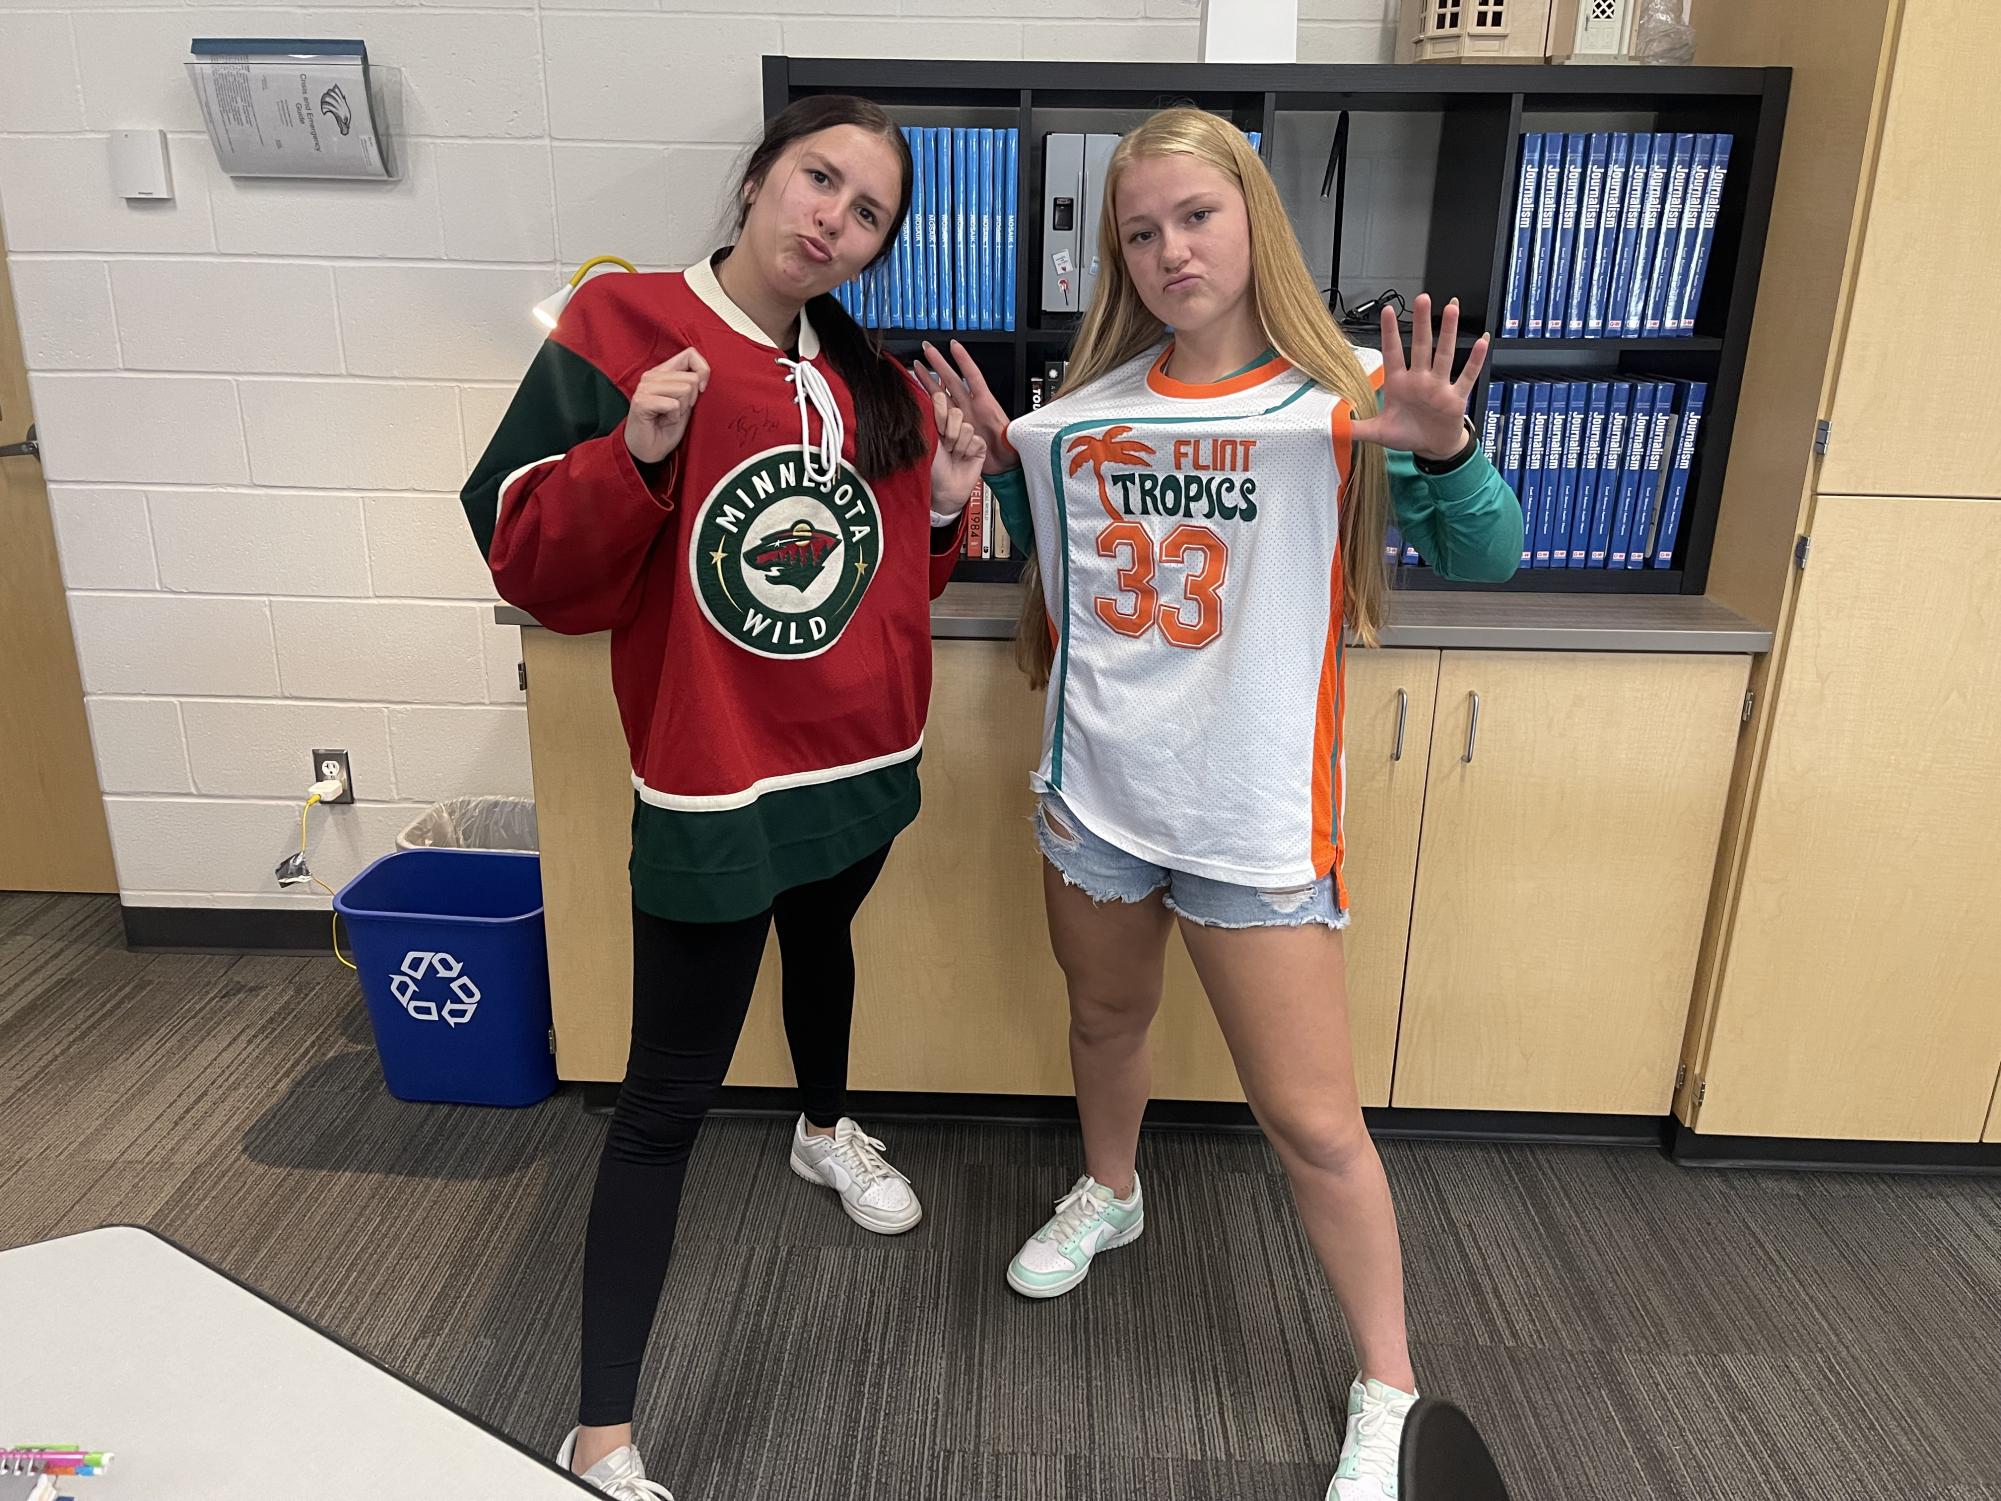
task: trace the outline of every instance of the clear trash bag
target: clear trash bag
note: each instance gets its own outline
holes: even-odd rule
[[[1635,30],[1632,56],[1638,61],[1652,64],[1687,65],[1693,62],[1695,49],[1693,29],[1683,18],[1684,0],[1642,0],[1642,6]]]
[[[461,797],[434,805],[412,823],[398,838],[398,848],[434,848],[536,852],[539,848],[535,805],[531,799],[503,797]]]

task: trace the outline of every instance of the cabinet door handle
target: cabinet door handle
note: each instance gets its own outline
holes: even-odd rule
[[[1469,690],[1470,712],[1466,744],[1462,759],[1463,763],[1471,763],[1474,758],[1480,721],[1481,701],[1478,692]]]
[[[1393,746],[1391,756],[1393,763],[1401,760],[1404,748],[1408,701],[1408,691],[1399,687],[1397,691],[1398,706]]]

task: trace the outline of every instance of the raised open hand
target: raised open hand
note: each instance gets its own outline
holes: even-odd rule
[[[1412,308],[1412,339],[1408,363],[1393,305],[1383,307],[1381,350],[1385,368],[1378,415],[1353,421],[1351,431],[1354,439],[1432,459],[1446,459],[1462,449],[1465,439],[1464,419],[1473,389],[1491,343],[1485,334],[1476,342],[1456,380],[1451,373],[1458,333],[1459,305],[1456,298],[1447,303],[1434,339],[1429,295],[1421,293]]]

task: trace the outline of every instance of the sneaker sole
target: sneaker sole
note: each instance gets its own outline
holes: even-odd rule
[[[1139,1239],[1145,1224],[1143,1212],[1127,1230],[1104,1242],[1085,1264],[1060,1284],[1046,1286],[1039,1286],[1018,1281],[1012,1262],[1007,1269],[1006,1280],[1011,1289],[1023,1296],[1033,1299],[1048,1299],[1063,1295],[1078,1285],[1088,1274],[1097,1256],[1108,1250],[1124,1247]]]
[[[908,1232],[921,1222],[923,1215],[922,1203],[914,1201],[906,1216],[888,1215],[853,1205],[809,1165],[794,1155],[788,1155],[789,1166],[797,1176],[815,1186],[835,1193],[842,1209],[853,1222],[875,1234],[894,1235]]]

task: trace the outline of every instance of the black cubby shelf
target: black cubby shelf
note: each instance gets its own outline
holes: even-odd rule
[[[1267,158],[1299,116],[1337,111],[1425,116],[1436,122],[1438,155],[1431,196],[1426,281],[1461,296],[1464,331],[1493,327],[1505,293],[1521,135],[1529,129],[1731,131],[1736,141],[1692,338],[1496,340],[1475,404],[1480,407],[1495,368],[1521,370],[1545,363],[1583,370],[1697,375],[1711,386],[1700,450],[1671,569],[1530,571],[1500,588],[1506,592],[1704,593],[1740,395],[1774,192],[1790,84],[1790,69],[1615,66],[1525,66],[1102,63],[773,57],[762,59],[766,116],[803,96],[844,91],[874,98],[905,124],[1005,126],[1020,130],[1017,305],[1021,327],[1010,331],[882,330],[884,344],[901,354],[921,341],[962,340],[1012,411],[1026,409],[1030,375],[1065,347],[1070,327],[1036,328],[1042,182],[1041,136],[1052,129],[1123,130],[1156,108],[1185,101],[1223,114],[1243,129],[1261,131]],[[960,579],[1010,579],[1020,564],[1015,560],[961,564]],[[1395,569],[1400,589],[1458,588],[1420,567]],[[1366,206],[1350,195],[1350,214]]]

